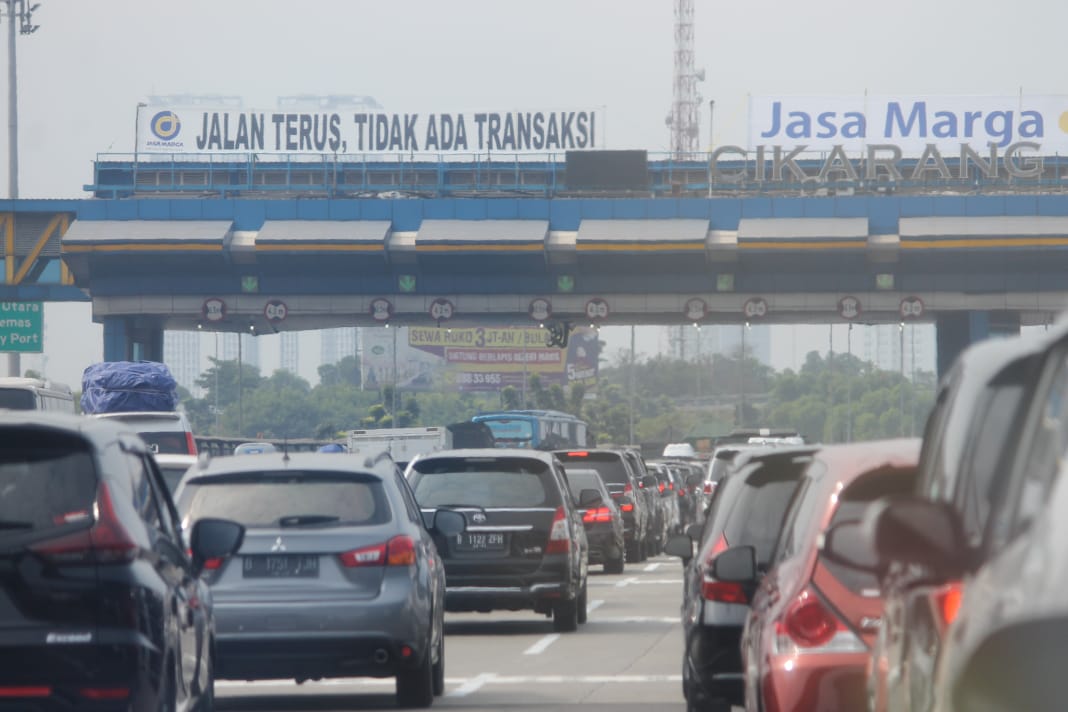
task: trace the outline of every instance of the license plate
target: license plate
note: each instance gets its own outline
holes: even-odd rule
[[[504,550],[506,545],[505,534],[488,532],[486,533],[478,533],[467,532],[457,535],[455,542],[457,550],[466,551],[500,551]]]
[[[286,578],[293,577],[304,578],[319,577],[319,557],[315,555],[267,555],[265,556],[249,556],[243,557],[243,576],[247,578]]]

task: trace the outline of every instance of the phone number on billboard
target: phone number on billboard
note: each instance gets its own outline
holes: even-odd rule
[[[465,373],[458,374],[458,383],[465,385],[472,385],[483,384],[498,385],[502,383],[502,378],[500,373]]]

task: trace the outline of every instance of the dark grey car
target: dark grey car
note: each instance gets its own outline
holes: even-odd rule
[[[532,610],[552,617],[556,631],[573,631],[586,620],[588,544],[581,517],[569,491],[562,463],[550,453],[521,449],[473,449],[444,451],[416,458],[409,466],[406,475],[426,515],[436,508],[451,508],[466,515],[468,526],[464,534],[439,539],[447,580],[446,608],[450,611]]]
[[[186,527],[203,517],[225,516],[246,525],[245,543],[231,560],[210,563],[206,575],[215,599],[217,628],[217,675],[229,679],[315,679],[337,677],[395,677],[399,705],[426,707],[444,690],[444,651],[443,628],[445,578],[435,546],[407,482],[387,454],[375,458],[333,453],[269,453],[215,459],[189,470],[178,489],[177,500]],[[463,531],[463,518],[451,511],[429,517],[446,534],[454,536]]]

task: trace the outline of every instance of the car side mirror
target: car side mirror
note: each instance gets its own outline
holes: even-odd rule
[[[714,558],[711,563],[711,575],[719,581],[741,583],[754,583],[757,579],[757,572],[754,546],[738,546],[729,548]]]
[[[589,508],[599,506],[603,504],[603,499],[599,491],[594,489],[582,489],[579,494],[578,502],[578,506],[582,508]]]
[[[687,526],[685,530],[685,535],[689,537],[691,540],[696,541],[700,539],[703,531],[703,524],[694,523]]]
[[[432,528],[444,536],[448,537],[455,536],[463,532],[466,528],[466,518],[462,513],[448,509],[438,509],[434,514]]]
[[[864,537],[876,556],[880,567],[884,568],[894,561],[925,566],[948,578],[958,577],[969,569],[972,556],[963,533],[963,527],[958,514],[949,504],[910,496],[879,499],[866,510],[861,525]]]
[[[694,540],[689,535],[674,535],[669,537],[664,546],[664,550],[667,554],[681,558],[684,563],[688,563],[693,557]]]
[[[657,489],[658,485],[658,481],[655,476],[651,475],[646,475],[641,478],[640,483],[640,487],[643,489],[649,489],[653,490]]]
[[[824,558],[834,563],[854,569],[876,573],[878,568],[875,554],[870,543],[863,534],[860,520],[847,520],[836,523],[821,535],[818,548]]]
[[[223,558],[231,555],[239,549],[243,541],[245,530],[243,526],[230,520],[211,518],[204,518],[195,522],[190,535],[190,547],[194,574],[198,576],[203,571],[205,562],[211,559]]]

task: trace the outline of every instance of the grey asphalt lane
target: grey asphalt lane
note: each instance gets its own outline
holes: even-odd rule
[[[555,712],[569,710],[592,712],[684,711],[685,705],[681,692],[682,629],[678,619],[683,575],[678,559],[662,556],[638,564],[627,564],[624,574],[606,575],[600,566],[591,567],[589,582],[589,621],[574,633],[554,634],[550,619],[526,611],[483,614],[446,614],[446,695],[435,700],[434,708],[463,711]],[[338,712],[356,710],[395,709],[392,678],[331,680],[298,684],[279,681],[242,682],[221,680],[217,684],[217,709],[250,712]]]

